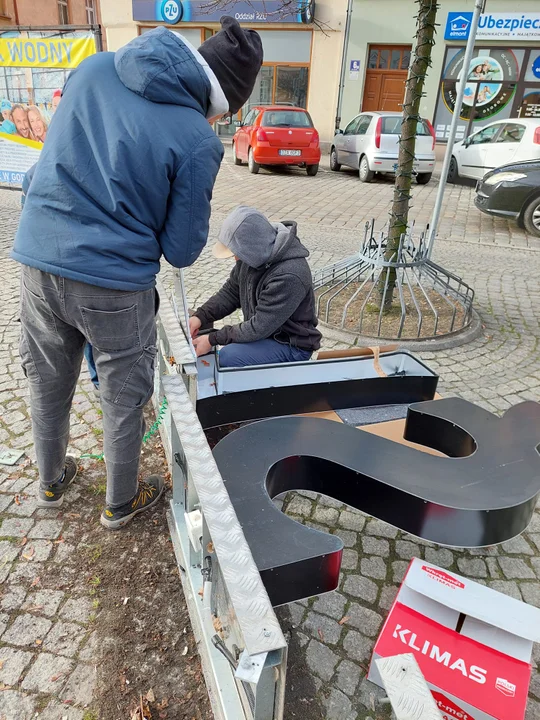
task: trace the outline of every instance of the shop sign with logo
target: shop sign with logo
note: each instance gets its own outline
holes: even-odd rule
[[[527,13],[488,13],[480,16],[478,31],[476,36],[477,40],[540,40],[540,12]],[[468,40],[473,17],[473,12],[449,12],[444,36],[446,40],[463,41]]]
[[[281,0],[242,0],[226,3],[226,8],[212,9],[208,0],[132,0],[133,18],[136,21],[150,22],[154,21],[166,23],[172,25],[182,22],[218,22],[225,13],[232,16],[242,23],[267,23],[278,22],[310,24],[314,21],[315,5],[315,0],[297,0],[293,2],[284,4]]]

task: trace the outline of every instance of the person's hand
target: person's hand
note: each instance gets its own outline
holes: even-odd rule
[[[189,331],[192,338],[196,338],[201,327],[202,323],[198,317],[193,316],[189,318]]]
[[[193,340],[195,341],[193,342],[197,356],[198,357],[211,353],[213,348],[210,343],[208,335],[203,335]]]

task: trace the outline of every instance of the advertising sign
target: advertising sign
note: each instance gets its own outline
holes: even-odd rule
[[[484,14],[480,16],[478,31],[476,36],[477,40],[491,39],[496,40],[540,40],[540,12],[534,13],[494,13]],[[473,16],[473,12],[449,12],[444,36],[446,40],[464,41],[468,39]]]
[[[87,57],[96,52],[94,37],[84,33],[20,32],[8,31],[0,35],[0,185],[15,187],[20,187],[27,171],[38,160],[40,152],[47,135],[48,128],[61,97],[61,90],[70,71]]]
[[[236,2],[232,1],[220,8],[212,8],[212,4],[205,0],[132,0],[133,18],[136,21],[150,22],[154,21],[175,24],[182,22],[218,22],[225,13],[232,16],[242,23],[267,23],[278,22],[311,24],[314,20],[315,6],[315,0],[296,0],[285,4],[280,0],[240,0]]]

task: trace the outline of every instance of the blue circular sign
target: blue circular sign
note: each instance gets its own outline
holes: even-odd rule
[[[183,14],[183,8],[182,4],[180,0],[164,0],[161,7],[161,13],[164,21],[170,24],[175,24],[179,22],[182,18]]]
[[[535,77],[539,78],[540,80],[540,54],[534,61],[532,67],[532,71]]]

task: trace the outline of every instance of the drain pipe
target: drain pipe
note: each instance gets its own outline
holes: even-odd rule
[[[486,0],[475,0],[475,8],[465,52],[463,63],[462,80],[458,84],[458,90],[452,119],[449,134],[436,200],[430,224],[430,234],[427,254],[428,260],[431,256],[440,218],[451,158],[462,107],[467,81],[468,72],[474,49],[480,16],[485,10]]]
[[[353,11],[353,4],[354,0],[348,0],[345,25],[342,58],[340,79],[335,124],[335,129],[338,130],[341,123],[341,114],[343,99],[345,81],[347,57],[351,23]]]

